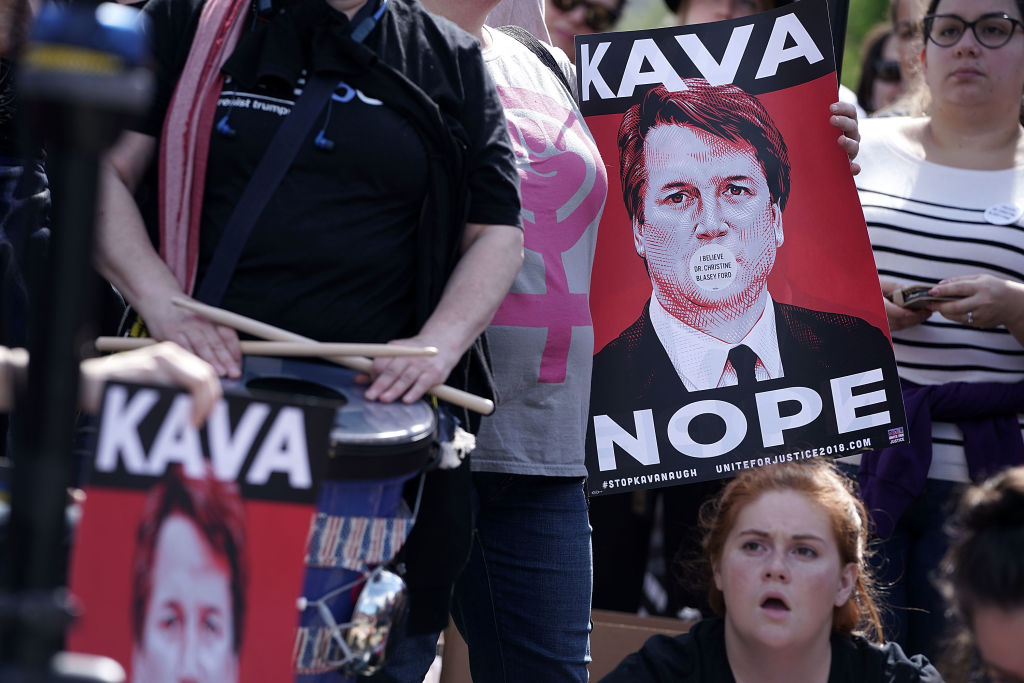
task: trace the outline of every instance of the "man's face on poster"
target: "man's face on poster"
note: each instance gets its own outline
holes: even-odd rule
[[[151,576],[152,586],[144,620],[140,643],[136,643],[133,653],[133,680],[142,683],[177,683],[181,681],[219,683],[237,681],[238,665],[233,646],[234,630],[229,566],[225,558],[214,551],[192,521],[182,514],[172,514],[163,523],[157,536]]]
[[[781,210],[771,197],[763,169],[751,145],[729,141],[693,127],[664,123],[649,130],[644,147],[647,183],[643,199],[643,222],[634,219],[633,230],[637,253],[645,259],[655,294],[664,308],[681,319],[699,313],[699,309],[744,308],[754,304],[764,290],[778,248],[783,242]]]

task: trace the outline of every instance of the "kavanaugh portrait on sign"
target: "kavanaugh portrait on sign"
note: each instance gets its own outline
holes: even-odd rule
[[[598,350],[594,359],[587,461],[591,472],[591,494],[703,480],[729,475],[734,464],[842,454],[888,444],[891,429],[903,426],[903,410],[867,235],[837,131],[825,138],[829,104],[835,100],[835,74],[798,14],[799,7],[704,27],[705,34],[675,34],[676,41],[644,39],[628,33],[617,95],[624,95],[637,48],[644,52],[644,62],[663,66],[640,73],[646,83],[624,96],[598,99],[591,122],[607,163],[617,158],[622,211],[607,210],[598,242],[592,295]],[[721,71],[701,69],[692,40],[725,42],[722,64],[748,27],[744,57],[760,33],[767,37],[757,75],[745,77],[739,59],[734,82],[722,82]],[[780,32],[784,47],[770,79],[762,66]],[[615,54],[606,49],[599,64],[608,71]],[[626,285],[613,293],[608,280]],[[827,20],[818,39],[827,41]],[[616,123],[613,148],[609,124]]]

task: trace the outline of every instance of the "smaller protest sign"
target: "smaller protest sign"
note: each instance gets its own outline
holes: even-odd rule
[[[112,383],[106,390],[83,513],[73,544],[70,587],[84,609],[69,635],[70,650],[105,655],[123,664],[132,681],[180,680],[292,680],[293,652],[298,614],[295,600],[302,594],[305,550],[335,411],[333,405],[226,395],[201,429],[190,424],[191,397],[165,388]]]

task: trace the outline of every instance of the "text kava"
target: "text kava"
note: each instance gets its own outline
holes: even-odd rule
[[[638,39],[632,44],[617,93],[612,91],[601,72],[601,64],[610,46],[610,42],[584,43],[581,47],[580,69],[583,101],[590,100],[594,91],[600,100],[632,97],[636,86],[662,84],[670,91],[685,90],[685,85],[675,69],[653,39]],[[812,65],[825,59],[806,29],[795,15],[789,14],[776,19],[755,78],[760,79],[775,76],[781,63],[802,58]],[[676,35],[675,40],[703,78],[713,85],[733,84],[755,25],[746,25],[734,28],[720,63],[715,60],[696,34]],[[785,45],[790,37],[793,43],[789,48]]]
[[[714,458],[730,453],[743,442],[747,434],[748,423],[744,413],[736,406],[721,400],[699,400],[679,408],[668,421],[666,430],[669,443],[681,454],[695,458]],[[794,386],[755,394],[761,441],[765,448],[780,446],[785,443],[784,432],[811,424],[822,414],[823,401],[817,392],[807,387]],[[593,419],[599,470],[616,470],[615,446],[619,447],[642,465],[655,465],[661,462],[653,412],[649,409],[633,411],[635,436],[606,415],[596,415]],[[832,407],[839,435],[890,424],[890,412],[883,409],[867,414],[857,415],[857,409],[886,405],[885,390],[869,391],[855,395],[854,389],[882,381],[883,375],[881,369],[830,379]],[[691,438],[689,428],[691,421],[699,415],[719,415],[727,425],[724,435],[715,443],[698,443]],[[783,415],[780,406],[788,401],[800,407],[795,413]]]
[[[113,385],[107,392],[99,434],[95,467],[102,472],[115,471],[119,459],[130,474],[161,476],[171,464],[180,463],[188,476],[203,477],[204,458],[200,432],[190,423],[191,398],[183,393],[175,396],[148,450],[144,446],[138,427],[160,398],[159,391],[140,388],[129,400],[127,388]],[[279,409],[261,441],[257,443],[257,436],[271,416],[271,405],[258,402],[249,403],[235,429],[231,430],[227,403],[223,399],[218,402],[206,424],[209,459],[216,477],[222,480],[236,481],[250,452],[256,451],[243,480],[250,485],[265,485],[273,473],[285,473],[292,488],[311,488],[312,480],[306,438],[306,428],[302,409],[286,405]]]

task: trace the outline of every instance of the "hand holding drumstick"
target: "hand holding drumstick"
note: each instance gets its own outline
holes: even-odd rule
[[[191,312],[219,325],[235,329],[267,340],[312,343],[311,339],[302,336],[235,313],[214,307],[183,297],[172,298],[173,305]],[[484,415],[490,415],[494,409],[493,403],[489,400],[443,384],[439,382],[428,389],[429,393],[441,399]],[[344,355],[325,358],[330,361],[366,373],[373,373],[375,362],[365,357]],[[387,346],[415,346],[419,348],[430,345],[417,344],[415,338],[408,340],[398,340]],[[449,362],[442,352],[427,356],[431,360],[438,358],[441,363]],[[371,396],[368,390],[367,397],[373,400],[394,400],[384,396]],[[405,357],[391,358],[388,360],[397,361],[408,360],[408,353]],[[422,352],[418,356],[423,357]]]

